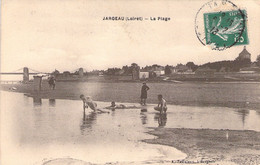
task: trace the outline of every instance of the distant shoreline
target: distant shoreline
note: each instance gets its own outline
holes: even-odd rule
[[[234,84],[260,84],[260,81],[222,81],[215,81],[203,80],[199,81],[189,80],[184,81],[176,80],[57,80],[57,82],[74,83],[84,83],[88,82],[95,83],[140,83],[144,82],[151,83],[168,83],[172,84],[179,83],[196,83],[213,84]],[[22,84],[22,81],[14,80],[2,80],[0,81],[2,86],[13,84]],[[33,84],[33,80],[30,80],[27,84]],[[44,80],[42,81],[46,81],[48,80]]]
[[[236,108],[243,108],[247,109],[260,110],[260,93],[259,82],[222,82],[224,83],[216,82],[194,83],[184,82],[147,82],[150,89],[148,92],[148,104],[157,104],[157,95],[162,93],[167,101],[167,104],[187,106],[196,106],[200,107],[210,106]],[[142,82],[138,81],[134,82],[122,82],[118,81],[98,82],[94,81],[84,82],[76,81],[78,82],[57,82],[55,90],[50,90],[47,81],[43,81],[42,91],[38,92],[34,91],[33,87],[33,83],[23,84],[1,84],[1,90],[23,93],[29,96],[47,99],[60,99],[79,100],[79,94],[85,94],[91,96],[96,101],[112,102],[111,101],[130,103],[140,103],[140,90]]]
[[[56,77],[56,81],[59,82],[113,82],[141,82],[145,81],[150,83],[157,82],[165,83],[166,82],[172,83],[183,82],[199,83],[204,82],[206,83],[211,82],[217,82],[221,83],[228,82],[250,82],[255,83],[259,82],[260,84],[260,73],[249,73],[251,74],[244,73],[240,73],[236,72],[234,73],[218,73],[210,75],[196,74],[176,74],[162,75],[158,77],[143,79],[135,78],[134,79],[132,75],[104,75],[100,76],[96,75],[92,75],[80,77],[78,75],[68,76],[60,76]],[[45,82],[47,77],[44,77]],[[2,82],[6,80],[1,79]],[[34,80],[32,79],[29,81],[31,82]],[[0,76],[3,78],[4,74],[3,76]]]

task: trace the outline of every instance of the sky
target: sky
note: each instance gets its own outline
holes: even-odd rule
[[[96,69],[106,69],[110,67],[121,67],[125,65],[130,65],[134,62],[142,66],[155,64],[164,65],[175,65],[179,63],[185,64],[191,60],[196,64],[225,60],[234,60],[243,49],[243,46],[234,46],[223,51],[217,51],[202,45],[197,38],[195,31],[195,15],[204,3],[209,2],[202,0],[190,1],[186,0],[182,1],[174,0],[120,0],[50,0],[2,0],[1,13],[1,72],[10,72],[26,66],[33,69],[44,72],[50,72],[57,68],[60,71],[71,71],[81,67],[89,71]],[[248,30],[249,44],[246,48],[251,53],[252,61],[255,61],[256,56],[260,54],[260,0],[235,0],[233,1],[239,8],[247,10],[248,18],[247,26]],[[170,17],[171,21],[104,21],[103,18],[108,16],[139,17]]]

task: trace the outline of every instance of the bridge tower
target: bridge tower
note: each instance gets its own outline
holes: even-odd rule
[[[84,75],[83,68],[79,68],[79,76],[81,79]]]
[[[23,70],[23,82],[29,82],[29,71],[28,67],[24,67]]]

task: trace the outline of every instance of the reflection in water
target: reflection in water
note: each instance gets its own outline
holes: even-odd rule
[[[93,112],[91,112],[91,113],[87,115],[84,113],[83,114],[83,120],[81,125],[80,128],[82,135],[84,134],[85,129],[87,129],[91,130],[93,123],[94,125],[97,117],[97,113]]]
[[[158,127],[162,127],[166,126],[167,120],[167,113],[161,113],[163,114],[157,113],[155,113],[154,120],[159,122],[157,123],[159,124]]]
[[[42,99],[38,97],[33,97],[33,105],[36,106],[41,106],[42,104]]]
[[[259,116],[260,118],[260,111],[256,111],[256,112]]]
[[[111,112],[111,116],[114,117],[115,117],[115,111],[113,109]]]
[[[49,99],[49,106],[51,107],[55,107],[56,103],[56,100],[54,99]]]
[[[245,119],[247,115],[248,117],[249,111],[250,110],[244,109],[240,109],[237,111],[236,112],[240,117],[241,115],[242,124],[243,122],[243,128],[245,124]]]
[[[29,105],[30,101],[29,103],[29,97],[28,96],[24,94],[23,100],[24,98],[24,103],[25,105]]]
[[[143,125],[147,124],[147,114],[144,112],[147,112],[147,109],[142,109],[140,115],[141,121]]]

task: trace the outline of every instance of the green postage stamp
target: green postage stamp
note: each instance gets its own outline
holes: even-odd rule
[[[246,11],[244,10],[235,10],[231,11],[225,11],[210,13],[204,13],[204,21],[205,33],[206,43],[207,45],[211,45],[215,48],[226,48],[230,47],[234,45],[245,45],[249,43],[246,22]]]

